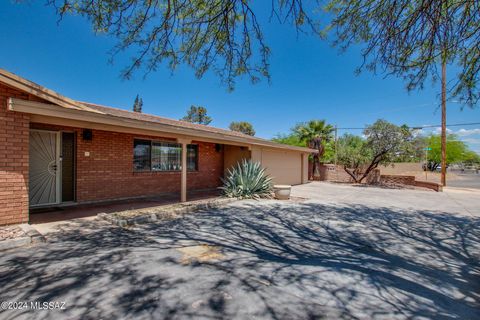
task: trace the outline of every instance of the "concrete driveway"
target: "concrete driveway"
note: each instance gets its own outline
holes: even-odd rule
[[[447,185],[454,187],[465,188],[477,189],[480,190],[480,174],[470,173],[461,174],[463,173],[457,173],[457,179],[451,180],[452,181],[447,180]]]
[[[25,249],[1,253],[0,268],[0,298],[5,301],[32,301],[65,302],[65,310],[8,310],[0,313],[0,319],[61,319],[65,318],[98,319],[102,318],[137,319],[322,319],[480,319],[480,224],[478,205],[462,203],[472,197],[461,192],[443,193],[391,190],[313,183],[294,188],[295,201],[240,201],[218,210],[204,211],[173,221],[148,225],[135,229],[123,230],[98,221],[79,220],[66,224],[50,235],[48,243]]]
[[[371,207],[372,209],[386,207],[410,211],[427,211],[480,217],[480,190],[451,187],[444,188],[444,192],[437,192],[419,189],[414,190],[408,189],[396,189],[380,188],[372,186],[354,186],[347,184],[340,184],[321,182],[312,182],[312,183],[296,186],[292,189],[292,196],[301,197],[313,200],[318,203],[354,205],[362,205]]]

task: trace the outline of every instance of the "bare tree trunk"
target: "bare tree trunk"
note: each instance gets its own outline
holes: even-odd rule
[[[446,187],[446,165],[447,167],[446,160],[446,57],[443,53],[442,62],[442,79],[441,108],[442,112],[441,121],[441,184]]]
[[[355,183],[358,183],[356,175],[349,170],[345,165],[344,167],[344,171],[348,174],[349,174],[352,179],[353,179]]]
[[[313,168],[312,173],[313,177],[318,178],[320,177],[319,164],[319,158],[317,154],[316,153],[313,157]]]

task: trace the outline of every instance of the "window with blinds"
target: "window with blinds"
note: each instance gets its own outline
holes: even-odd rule
[[[175,143],[163,142],[152,142],[152,155],[151,159],[152,171],[181,171],[181,158],[182,152],[181,145]]]

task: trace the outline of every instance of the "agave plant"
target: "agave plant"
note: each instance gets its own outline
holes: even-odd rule
[[[231,170],[228,170],[227,177],[221,181],[225,184],[219,189],[222,189],[225,196],[235,198],[245,199],[249,198],[254,199],[271,197],[273,188],[272,183],[272,178],[267,175],[264,170],[258,162],[253,162],[248,160],[244,160]]]

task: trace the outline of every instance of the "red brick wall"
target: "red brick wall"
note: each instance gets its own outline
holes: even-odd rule
[[[415,176],[399,175],[380,175],[380,183],[384,184],[399,185],[406,185],[424,188],[430,189],[434,190],[438,192],[443,191],[443,186],[435,182],[419,181],[416,180]]]
[[[29,145],[29,115],[16,112],[8,111],[7,106],[7,101],[9,97],[19,98],[27,100],[44,101],[28,94],[22,92],[0,83],[0,225],[28,222],[28,177]]]
[[[380,177],[380,183],[390,185],[407,185],[414,186],[415,184],[415,176],[399,175],[386,175],[382,174]]]
[[[343,168],[343,166],[331,164],[321,164],[319,169],[320,173],[320,178],[313,180],[328,181],[347,183],[354,183],[353,179]],[[375,184],[379,182],[380,176],[380,172],[377,168],[368,173],[370,174],[361,182],[369,184]],[[309,165],[309,169],[310,177],[312,174],[312,164],[310,160]]]
[[[415,186],[418,187],[426,188],[431,189],[438,192],[442,192],[443,190],[443,186],[440,184],[434,182],[420,181],[415,181]]]
[[[180,172],[133,172],[133,142],[135,138],[158,140],[171,140],[171,139],[97,130],[93,130],[93,141],[84,141],[81,136],[82,132],[81,128],[64,127],[33,123],[31,127],[37,129],[62,130],[76,133],[76,177],[76,192],[77,202],[104,200],[157,194],[180,191]],[[213,143],[195,142],[199,144],[199,163],[197,172],[187,172],[187,189],[205,189],[218,187],[220,183],[220,178],[223,174],[223,151],[217,152]],[[90,156],[86,157],[84,152],[89,152]]]
[[[77,132],[77,184],[76,195],[79,202],[159,194],[167,192],[180,192],[180,172],[171,172],[133,173],[133,137],[159,139],[158,137],[152,137],[93,130],[93,141],[82,141],[81,136],[81,129],[38,124],[31,124],[29,115],[23,113],[8,111],[7,106],[9,97],[48,103],[44,100],[0,83],[0,225],[28,222],[29,216],[28,184],[29,168],[29,128],[46,129],[59,129]],[[199,142],[199,172],[188,172],[187,183],[189,189],[206,189],[220,186],[220,178],[223,174],[223,151],[217,152],[214,144]],[[85,151],[90,152],[90,157],[85,157]]]

